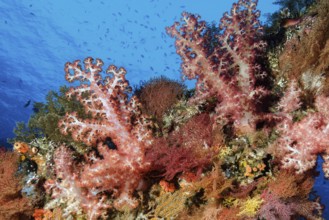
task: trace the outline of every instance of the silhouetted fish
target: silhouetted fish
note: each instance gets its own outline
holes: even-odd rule
[[[283,19],[280,25],[280,26],[284,28],[288,28],[299,24],[306,19],[315,17],[316,15],[317,17],[317,12],[313,13],[312,13],[306,16],[305,16],[298,18],[289,18]]]
[[[31,101],[31,100],[32,99],[28,100],[24,106],[24,108],[26,108],[30,105]]]
[[[301,23],[302,19],[300,18],[288,18],[290,19],[285,19],[281,22],[280,26],[284,28],[286,28],[297,25],[297,24]]]

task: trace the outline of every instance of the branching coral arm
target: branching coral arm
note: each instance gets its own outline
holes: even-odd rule
[[[186,12],[182,14],[182,21],[185,23],[181,25],[177,22],[172,26],[166,29],[171,36],[176,38],[176,52],[181,56],[182,60],[181,66],[184,76],[190,79],[197,79],[196,90],[199,96],[203,98],[207,98],[212,90],[208,87],[215,86],[220,89],[220,81],[214,84],[213,79],[219,77],[213,62],[207,56],[207,52],[208,48],[204,47],[204,40],[203,33],[206,27],[204,21],[199,21],[200,17]]]
[[[266,44],[258,38],[262,35],[262,27],[259,22],[260,11],[256,10],[257,0],[253,1],[247,0],[240,0],[237,4],[233,4],[231,14],[225,13],[221,20],[220,28],[224,31],[222,35],[218,36],[222,46],[218,49],[226,52],[227,60],[231,60],[232,66],[226,69],[228,70],[237,67],[238,69],[237,80],[239,83],[239,87],[246,93],[250,93],[254,89],[255,77],[258,70],[258,67],[255,60],[257,52],[263,50]]]
[[[91,158],[87,156],[88,163],[84,166],[79,179],[79,185],[99,193],[106,192],[112,192],[115,199],[114,204],[115,208],[119,209],[136,207],[138,203],[132,196],[135,189],[141,179],[141,173],[148,169],[149,164],[144,159],[144,152],[146,147],[152,143],[152,139],[147,127],[148,122],[139,110],[139,103],[136,97],[132,97],[129,101],[127,94],[130,90],[128,82],[125,78],[126,71],[122,68],[117,69],[113,64],[107,70],[108,76],[103,79],[100,74],[102,70],[103,61],[97,59],[95,63],[91,57],[84,60],[84,70],[79,64],[79,60],[72,63],[67,63],[65,67],[66,79],[70,82],[79,81],[81,86],[72,87],[67,94],[70,97],[75,96],[78,101],[83,105],[88,118],[81,118],[75,113],[69,113],[58,123],[63,134],[71,134],[74,140],[83,142],[88,145],[97,147],[98,151],[102,156],[102,158]],[[115,150],[111,149],[104,143],[106,139],[111,139],[116,146]]]

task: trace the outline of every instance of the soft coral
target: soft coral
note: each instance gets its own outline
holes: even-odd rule
[[[179,130],[170,133],[168,137],[158,139],[153,143],[153,147],[147,151],[146,158],[151,162],[153,171],[160,171],[161,175],[165,177],[168,180],[173,179],[177,174],[196,170],[198,175],[208,164],[211,164],[211,159],[216,149],[211,148],[212,142],[212,136],[211,121],[210,116],[204,113],[204,114],[197,115],[190,119],[185,125],[181,126]]]
[[[314,167],[316,163],[318,154],[324,158],[323,169],[326,177],[329,178],[329,147],[329,97],[320,96],[316,97],[315,104],[316,112],[310,112],[303,118],[299,121],[295,121],[293,117],[292,112],[296,110],[300,107],[300,97],[301,91],[297,87],[296,83],[292,82],[284,96],[279,104],[281,108],[280,116],[282,119],[277,128],[280,134],[280,138],[278,138],[273,147],[281,158],[281,161],[284,168],[292,168],[296,170],[296,173],[300,174]]]
[[[146,171],[149,165],[144,158],[145,148],[153,141],[147,127],[148,121],[141,113],[139,109],[140,103],[134,95],[129,101],[127,93],[131,90],[128,82],[125,77],[126,71],[123,67],[118,69],[113,65],[109,66],[107,70],[108,76],[103,78],[101,74],[103,63],[99,58],[95,61],[89,57],[84,60],[84,69],[80,64],[79,60],[65,65],[66,79],[70,82],[79,81],[80,85],[75,87],[71,87],[69,91],[66,95],[69,97],[76,96],[77,100],[83,105],[86,113],[90,115],[90,118],[84,119],[80,118],[76,112],[68,113],[59,122],[60,131],[64,134],[71,134],[74,140],[83,142],[87,145],[96,147],[102,158],[92,158],[87,156],[89,164],[84,166],[79,179],[79,184],[83,187],[96,190],[100,192],[112,192],[115,198],[114,207],[118,209],[131,208],[135,208],[139,203],[131,196],[142,178],[142,173]],[[115,145],[116,149],[110,149],[105,142],[110,139]]]
[[[221,20],[220,33],[215,35],[219,44],[215,48],[208,45],[208,38],[206,34],[206,23],[199,20],[199,17],[188,13],[183,13],[183,18],[184,24],[176,23],[166,30],[176,39],[177,53],[181,56],[182,60],[181,66],[184,75],[189,79],[197,79],[195,101],[203,100],[212,96],[217,98],[219,103],[216,108],[216,117],[224,122],[232,122],[235,128],[244,132],[252,132],[255,128],[259,116],[256,105],[260,97],[265,94],[265,90],[256,86],[256,76],[263,76],[260,66],[257,63],[257,56],[262,53],[265,43],[259,39],[262,33],[262,29],[258,19],[259,15],[259,11],[255,10],[257,4],[257,0],[241,0],[236,4],[234,4],[230,14],[225,13]]]

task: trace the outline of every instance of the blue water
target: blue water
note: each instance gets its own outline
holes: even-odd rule
[[[172,25],[175,21],[179,21],[182,12],[186,11],[200,14],[204,20],[211,22],[218,22],[223,13],[231,8],[233,0],[223,1],[219,4],[217,0],[193,0],[183,1],[165,0],[113,0],[109,1],[81,0],[53,0],[0,0],[0,111],[0,138],[2,142],[13,135],[12,131],[16,121],[26,121],[31,113],[32,105],[26,108],[23,106],[29,101],[42,101],[49,90],[56,90],[62,85],[66,85],[63,68],[66,61],[82,60],[89,56],[101,58],[105,62],[105,66],[112,64],[125,67],[128,72],[127,77],[131,84],[135,85],[152,77],[163,75],[173,79],[180,79],[180,59],[175,51],[174,40],[166,34],[165,28]],[[268,0],[261,0],[258,5],[264,14],[276,10],[275,6],[268,4]]]
[[[317,195],[318,194],[321,198],[321,201],[320,199],[321,204],[325,205],[324,215],[322,216],[326,219],[329,219],[329,180],[327,179],[325,179],[324,174],[322,170],[322,165],[323,161],[321,157],[318,158],[317,171],[321,172],[320,173],[320,174],[317,178],[316,176],[316,181],[313,188]]]

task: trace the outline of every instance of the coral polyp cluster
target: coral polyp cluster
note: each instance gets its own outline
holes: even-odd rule
[[[329,94],[325,88],[328,72],[328,30],[319,29],[317,23],[323,24],[329,5],[327,1],[320,1],[312,21],[301,19],[296,23],[284,27],[287,33],[280,44],[273,45],[269,36],[265,36],[259,20],[260,13],[256,8],[258,0],[240,0],[232,5],[231,12],[223,15],[219,27],[210,28],[199,16],[184,12],[181,21],[166,29],[174,39],[177,51],[182,60],[181,68],[183,77],[196,80],[195,90],[188,90],[181,84],[163,77],[145,83],[133,93],[126,76],[126,69],[110,65],[103,74],[103,61],[89,57],[82,61],[68,62],[65,66],[66,80],[74,85],[68,89],[64,88],[60,94],[51,93],[45,104],[37,104],[41,109],[30,118],[30,134],[17,136],[13,154],[19,155],[19,168],[23,198],[12,201],[31,201],[26,211],[30,214],[33,206],[35,219],[257,219],[322,219],[323,206],[318,197],[310,197],[316,174],[317,157],[323,157],[322,173],[329,179]],[[317,52],[319,60],[305,60],[298,60],[305,65],[290,75],[289,62],[295,62],[293,54],[312,41],[318,35],[324,48]],[[14,216],[25,210],[21,208],[15,212],[6,212],[6,216]],[[53,119],[47,125],[41,118]],[[0,196],[0,204],[7,200]]]

